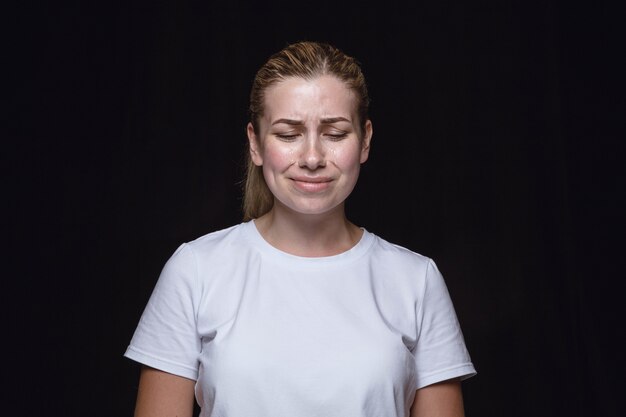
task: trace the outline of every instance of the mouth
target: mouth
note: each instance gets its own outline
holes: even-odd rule
[[[323,191],[330,187],[332,179],[327,177],[294,177],[290,179],[292,180],[296,188],[302,191],[307,192],[318,192]]]

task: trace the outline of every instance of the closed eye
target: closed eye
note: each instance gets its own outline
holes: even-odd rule
[[[281,140],[286,141],[292,141],[296,139],[299,135],[298,133],[288,133],[284,134],[278,133],[274,135]]]
[[[340,133],[328,133],[326,134],[330,139],[334,141],[338,141],[346,137],[347,137],[348,133],[347,132],[344,132]]]

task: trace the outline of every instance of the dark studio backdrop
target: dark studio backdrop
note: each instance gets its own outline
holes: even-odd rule
[[[463,384],[467,416],[623,416],[623,290],[623,116],[621,15],[617,7],[552,1],[456,1],[344,6],[317,3],[283,6],[214,5],[209,2],[72,2],[32,8],[25,4],[8,17],[12,31],[6,50],[9,111],[3,159],[5,189],[6,271],[5,312],[9,370],[3,378],[11,384],[7,403],[22,415],[103,416],[132,415],[139,367],[122,356],[163,264],[180,243],[240,221],[240,184],[244,153],[247,98],[254,72],[270,54],[297,40],[330,41],[361,61],[370,86],[374,132],[371,156],[347,205],[352,220],[388,240],[434,258],[446,278],[478,375]]]

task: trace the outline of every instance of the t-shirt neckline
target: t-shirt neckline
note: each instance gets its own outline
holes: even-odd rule
[[[374,236],[363,227],[363,233],[359,241],[351,248],[346,251],[335,255],[318,257],[307,257],[295,255],[285,252],[273,246],[263,238],[256,226],[253,219],[243,224],[248,236],[256,248],[264,254],[284,262],[295,262],[299,264],[324,265],[349,262],[359,258],[367,252],[371,246],[374,240]]]

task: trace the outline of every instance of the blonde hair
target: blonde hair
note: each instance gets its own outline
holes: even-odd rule
[[[328,44],[315,42],[299,42],[290,45],[272,56],[268,60],[258,71],[254,79],[250,95],[249,114],[250,122],[254,129],[255,134],[259,135],[259,120],[263,116],[265,101],[265,91],[271,86],[289,77],[299,77],[309,80],[324,75],[332,75],[343,81],[354,92],[357,99],[357,111],[361,133],[365,132],[365,124],[368,119],[369,99],[366,83],[362,71],[358,62],[338,49]],[[273,206],[274,198],[265,181],[261,167],[254,164],[248,151],[244,184],[243,209],[244,221],[255,219],[269,212]]]

